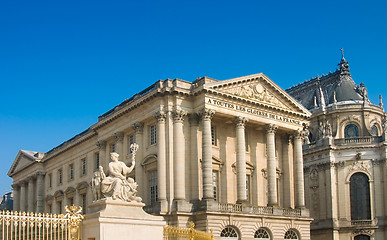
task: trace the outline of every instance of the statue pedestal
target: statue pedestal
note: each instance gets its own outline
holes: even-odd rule
[[[113,200],[109,198],[96,201],[89,206],[89,211],[82,225],[82,231],[83,239],[88,240],[123,240],[129,239],[133,240],[148,239],[163,239],[163,228],[166,224],[163,217],[150,215],[144,212],[142,208],[145,204],[136,202],[126,202],[119,200]]]

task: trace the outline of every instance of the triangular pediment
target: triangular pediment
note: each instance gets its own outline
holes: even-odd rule
[[[248,100],[259,104],[264,105],[283,110],[288,111],[294,112],[305,115],[310,116],[310,112],[288,94],[270,79],[265,75],[261,73],[222,81],[206,85],[206,88],[211,91],[216,92],[221,94]]]
[[[17,155],[8,173],[8,176],[11,176],[16,173],[24,169],[29,166],[35,162],[39,162],[40,161],[39,154],[41,153],[30,151],[20,150]]]

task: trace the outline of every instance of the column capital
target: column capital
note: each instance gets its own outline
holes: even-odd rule
[[[199,122],[200,117],[198,113],[189,113],[188,116],[189,123],[194,126],[197,126]]]
[[[293,139],[299,139],[297,140],[303,139],[305,135],[305,131],[298,129],[292,133],[294,134],[292,135]]]
[[[41,176],[44,176],[46,173],[42,171],[38,171],[34,174],[38,177]]]
[[[156,118],[158,122],[163,123],[164,123],[166,119],[166,115],[167,115],[165,111],[164,110],[160,110],[154,113],[154,117]]]
[[[187,112],[183,110],[179,110],[177,109],[173,111],[172,114],[174,122],[179,123],[179,122],[181,123],[183,122],[185,117],[187,114]]]
[[[199,112],[199,116],[200,116],[202,120],[211,120],[214,114],[215,114],[215,110],[214,110],[207,108],[202,108]]]
[[[132,124],[132,128],[136,131],[135,132],[140,134],[143,133],[144,123],[140,122],[134,122],[136,123]]]
[[[26,179],[28,183],[32,182],[33,181],[35,176],[33,174],[32,176],[28,176]]]
[[[114,138],[116,142],[122,142],[124,137],[124,133],[122,132],[115,132],[113,135]]]
[[[267,125],[266,126],[266,132],[269,133],[276,133],[277,129],[278,131],[278,126],[274,124],[269,124]]]
[[[15,190],[18,190],[16,189],[20,188],[20,184],[18,183],[14,183],[10,186]]]
[[[106,147],[106,141],[102,140],[98,140],[96,143],[97,146],[99,150],[104,150]]]
[[[238,116],[238,117],[235,118],[234,121],[233,121],[237,128],[238,127],[243,127],[244,129],[246,122],[247,124],[248,120],[247,118]]]

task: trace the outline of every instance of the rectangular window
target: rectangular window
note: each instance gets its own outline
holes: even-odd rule
[[[150,145],[152,145],[156,144],[156,125],[152,125],[152,127],[151,125],[149,129],[150,131]]]
[[[156,202],[157,202],[158,198],[157,197],[157,171],[151,171],[149,174],[149,178],[150,196],[150,203],[152,204]]]
[[[246,152],[250,151],[249,150],[248,133],[247,135],[246,129],[245,131],[245,144]]]
[[[58,172],[58,184],[62,184],[63,182],[63,173],[62,169],[59,169]]]
[[[52,186],[52,174],[50,174],[52,173],[48,174],[48,185],[50,189]]]
[[[218,173],[217,171],[213,171],[212,173],[213,181],[213,192],[214,200],[216,201],[220,200],[217,198],[219,197],[218,193],[219,195],[218,190]]]
[[[215,126],[211,126],[211,133],[212,145],[215,146],[217,145],[216,140],[216,130]]]
[[[100,163],[99,152],[98,152],[96,153],[95,154],[95,170],[98,170],[99,169]]]
[[[86,194],[82,194],[81,196],[82,202],[82,214],[86,214],[86,209],[87,205],[86,207],[87,203]]]
[[[73,180],[74,178],[74,166],[75,165],[71,164],[69,166],[69,180]]]
[[[62,214],[62,201],[58,201],[57,204],[58,208],[58,212],[57,210],[58,214]]]
[[[250,176],[248,175],[246,175],[246,198],[249,203],[250,201]]]
[[[111,152],[116,152],[116,145],[115,144],[111,144],[110,147]]]
[[[86,159],[82,159],[82,170],[81,168],[82,172],[82,175],[86,175],[87,169],[87,164]]]
[[[128,142],[129,146],[128,145],[129,151],[129,153],[132,153],[132,150],[130,148],[131,145],[135,143],[134,135],[130,135],[128,138]]]

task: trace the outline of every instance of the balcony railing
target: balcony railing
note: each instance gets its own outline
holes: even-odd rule
[[[381,141],[382,140],[381,137],[354,137],[352,138],[348,138],[334,139],[334,144],[337,145],[349,144],[366,143],[370,144],[373,143],[377,143]]]
[[[213,209],[216,211],[234,213],[244,213],[261,215],[276,216],[290,216],[294,217],[309,216],[309,213],[306,209],[304,213],[301,209],[297,209],[285,208],[274,207],[258,206],[246,204],[240,204],[222,203],[218,203],[217,207],[219,208],[217,209]]]
[[[377,223],[377,219],[372,219],[374,220],[355,220],[351,221],[351,225],[354,226],[365,226],[376,225]]]
[[[297,217],[309,217],[309,209],[298,209],[275,207],[259,206],[248,204],[219,203],[214,203],[216,204],[212,204],[206,208],[207,211],[229,213],[253,214],[257,215],[274,216]],[[155,214],[160,213],[160,207],[156,204],[148,205],[143,207],[144,211],[151,214]],[[193,211],[204,210],[201,206],[200,202],[194,203]]]

